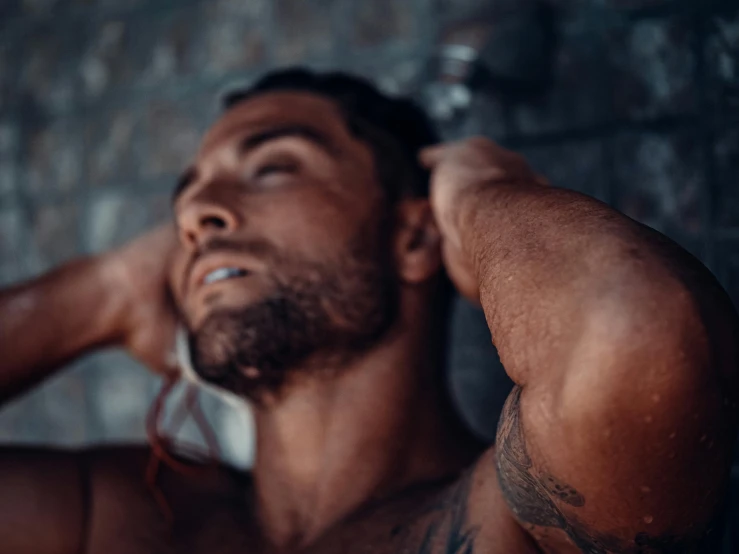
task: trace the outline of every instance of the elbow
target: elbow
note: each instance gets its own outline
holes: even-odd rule
[[[594,305],[585,310],[580,333],[566,365],[566,376],[563,385],[571,400],[589,398],[596,404],[603,407],[622,402],[627,398],[636,400],[641,393],[647,398],[660,398],[692,394],[714,378],[711,338],[695,297],[679,285],[641,287],[631,286],[625,291],[600,297]]]

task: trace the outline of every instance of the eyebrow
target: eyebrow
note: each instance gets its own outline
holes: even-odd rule
[[[331,156],[335,153],[330,140],[320,132],[309,126],[293,124],[275,127],[258,132],[248,136],[241,140],[239,147],[239,153],[243,155],[261,146],[267,142],[287,137],[296,137],[304,139],[319,147]]]
[[[178,177],[176,186],[172,194],[171,203],[174,206],[178,199],[190,185],[196,181],[198,174],[196,167],[190,167]]]
[[[296,137],[304,139],[319,147],[331,156],[335,156],[335,149],[328,138],[313,128],[303,125],[286,125],[268,129],[251,134],[240,140],[238,150],[240,156],[244,156],[268,142],[287,137]],[[189,167],[178,179],[172,197],[172,204],[176,203],[177,199],[182,195],[189,186],[197,180],[198,174],[196,167]]]

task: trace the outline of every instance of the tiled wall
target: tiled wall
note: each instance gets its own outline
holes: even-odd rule
[[[429,54],[443,26],[489,3],[511,18],[526,2],[506,0],[186,0],[0,0],[0,284],[30,277],[78,254],[99,252],[121,243],[169,213],[168,196],[174,180],[216,111],[218,93],[238,82],[248,82],[271,67],[295,63],[350,70],[371,77],[391,93],[417,90]],[[550,91],[533,102],[519,103],[490,96],[475,98],[472,113],[461,132],[485,133],[525,153],[536,168],[556,184],[592,194],[674,237],[706,262],[739,301],[739,19],[731,1],[556,0],[559,47],[555,55],[555,79]],[[144,413],[158,384],[146,371],[120,353],[102,353],[76,362],[66,373],[0,413],[0,439],[72,444],[142,438]],[[457,319],[480,332],[457,332],[458,387],[480,392],[489,354],[480,316],[462,307]],[[238,431],[239,427],[211,406],[219,425]]]

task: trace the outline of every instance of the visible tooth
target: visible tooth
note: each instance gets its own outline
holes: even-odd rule
[[[229,268],[220,268],[211,272],[205,277],[204,282],[207,284],[229,277]]]
[[[209,284],[221,280],[233,277],[241,276],[247,273],[241,269],[228,267],[222,267],[224,268],[219,268],[209,273],[204,279],[204,283]]]

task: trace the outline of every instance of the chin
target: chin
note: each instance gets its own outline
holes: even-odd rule
[[[298,370],[312,353],[325,346],[331,335],[331,326],[324,314],[310,310],[283,296],[277,295],[237,307],[213,308],[203,316],[202,323],[190,329],[189,346],[194,370],[203,381],[243,397],[253,399],[266,392],[278,393],[290,373]]]

